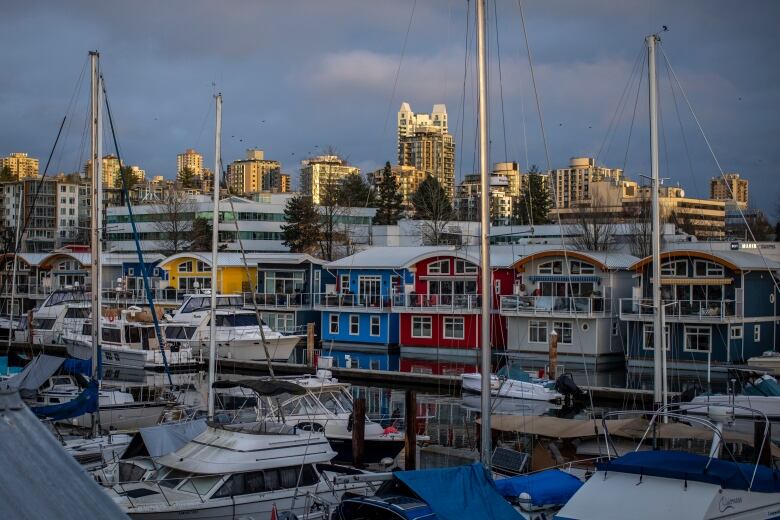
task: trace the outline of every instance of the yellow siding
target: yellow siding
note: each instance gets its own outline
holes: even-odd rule
[[[169,283],[170,287],[178,289],[180,286],[180,279],[188,277],[199,278],[210,278],[211,272],[207,270],[203,271],[198,269],[198,263],[199,259],[195,257],[183,257],[170,262],[163,262],[160,267],[167,271],[169,276]],[[249,280],[246,268],[242,266],[230,266],[226,267],[219,267],[217,275],[217,292],[223,294],[240,294],[245,290]],[[181,265],[191,262],[192,270],[183,272],[181,270]]]

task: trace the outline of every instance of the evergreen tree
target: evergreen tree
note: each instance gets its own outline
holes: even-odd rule
[[[527,177],[528,181],[526,186],[523,188],[520,199],[515,206],[513,223],[523,225],[536,225],[549,223],[549,212],[552,206],[552,202],[548,186],[547,179],[540,174],[537,167],[534,164],[529,170]]]
[[[377,211],[374,218],[373,223],[377,225],[395,225],[402,216],[404,211],[403,204],[403,196],[398,187],[397,181],[392,174],[390,162],[386,162],[383,172],[382,182],[379,186],[377,199]]]
[[[140,180],[136,174],[132,171],[130,167],[122,166],[120,169],[120,174],[115,180],[115,187],[120,189],[125,186],[129,190],[134,186],[140,182]],[[123,179],[124,181],[124,186],[123,185]]]
[[[364,178],[359,174],[352,174],[342,180],[337,190],[337,201],[340,206],[347,207],[374,207],[376,202],[374,192],[372,188]]]
[[[444,235],[447,224],[456,217],[449,196],[436,178],[429,175],[420,185],[412,197],[415,219],[423,221],[421,232],[425,243],[431,245],[439,245],[446,242]]]
[[[177,175],[177,180],[183,188],[200,189],[202,185],[202,180],[200,176],[196,174],[194,170],[190,167],[186,167]]]
[[[311,197],[300,194],[289,199],[284,210],[286,224],[282,226],[284,240],[283,244],[289,247],[292,252],[311,252],[317,248],[321,237],[320,226],[320,216],[313,202]]]
[[[9,182],[18,180],[17,176],[13,173],[10,167],[6,165],[0,171],[0,182]]]
[[[194,251],[210,251],[212,248],[212,225],[208,220],[197,216],[193,221],[192,226],[192,242],[190,248]]]

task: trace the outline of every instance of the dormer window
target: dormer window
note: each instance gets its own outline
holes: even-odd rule
[[[702,260],[696,260],[694,264],[694,277],[724,277],[724,269],[722,265],[710,261]]]
[[[193,263],[190,259],[190,261],[182,262],[179,266],[179,272],[184,273],[188,273],[193,272]]]
[[[683,259],[679,260],[667,260],[661,263],[661,276],[676,277],[688,277],[688,262]]]
[[[429,264],[428,269],[428,274],[450,274],[450,262],[449,258],[444,260],[440,260]]]
[[[458,259],[459,260],[455,260],[455,274],[477,274],[478,270],[478,266],[477,265],[467,261]]]
[[[595,274],[595,267],[592,265],[584,262],[578,261],[570,261],[570,274]]]
[[[211,270],[211,265],[206,262],[199,260],[197,262],[197,271],[200,272],[210,272]]]
[[[560,260],[553,261],[547,262],[539,265],[538,272],[541,274],[563,274],[563,262]]]

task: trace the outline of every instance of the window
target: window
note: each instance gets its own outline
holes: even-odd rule
[[[584,262],[578,261],[570,261],[570,274],[595,274],[595,269],[593,265]]]
[[[685,326],[685,339],[684,350],[692,352],[709,352],[711,349],[711,328],[708,326]]]
[[[128,268],[127,271],[127,275],[130,276],[134,276],[134,268]]]
[[[495,280],[494,283],[494,288],[495,294],[501,294],[501,280]]]
[[[558,336],[558,344],[572,344],[572,322],[553,322],[553,329],[557,332]]]
[[[350,278],[349,274],[342,274],[339,278],[339,289],[341,292],[345,292],[349,290],[350,286]]]
[[[211,266],[206,262],[198,260],[196,265],[197,267],[197,271],[200,272],[210,272],[211,270]]]
[[[375,337],[380,336],[381,327],[380,322],[380,316],[370,316],[370,336]]]
[[[350,321],[349,330],[350,335],[359,335],[360,330],[360,315],[353,314],[349,316]]]
[[[444,339],[453,339],[460,340],[464,339],[464,318],[460,317],[444,317],[443,330],[443,335]]]
[[[753,338],[754,342],[760,342],[761,338],[761,331],[760,324],[755,324],[753,328]]]
[[[339,315],[337,314],[331,314],[329,317],[329,330],[330,334],[339,334]]]
[[[646,350],[654,350],[654,332],[653,334],[654,327],[652,323],[645,323],[643,327],[643,348]],[[665,334],[665,341],[664,350],[669,351],[670,349],[670,327],[668,324],[664,326]]]
[[[432,338],[432,320],[430,316],[412,316],[412,327],[411,334],[413,338]]]
[[[463,260],[457,259],[459,260],[455,260],[455,274],[477,274],[478,270],[478,265]]]
[[[421,366],[417,365],[413,365],[411,368],[410,372],[412,373],[423,374],[428,374],[428,375],[432,374],[432,369],[429,367]]]
[[[430,263],[428,267],[428,274],[450,274],[450,259],[442,260]]]
[[[562,274],[563,270],[562,265],[562,261],[557,260],[555,261],[547,262],[539,265],[538,270],[539,274]]]
[[[371,360],[370,363],[370,369],[373,370],[381,370],[380,363],[380,361],[378,360]]]
[[[529,323],[529,341],[537,343],[547,343],[547,323],[543,321],[539,321],[531,320]]]
[[[723,266],[706,260],[696,260],[694,264],[694,275],[697,277],[724,277],[724,270]]]
[[[741,326],[732,325],[730,328],[730,338],[733,339],[742,339],[743,337],[743,327]]]
[[[193,262],[191,261],[188,261],[180,263],[179,268],[179,272],[190,273],[188,272],[193,272]]]
[[[669,260],[662,262],[661,267],[661,276],[680,277],[688,277],[688,262],[683,259],[679,260]]]
[[[614,336],[618,336],[619,334],[619,321],[614,319],[611,323],[611,335]]]
[[[264,273],[265,280],[264,288],[265,294],[290,294],[303,293],[305,283],[304,280],[305,275],[303,271],[268,271]]]
[[[160,273],[159,268],[155,267],[153,270],[153,276],[158,277],[159,277]]]

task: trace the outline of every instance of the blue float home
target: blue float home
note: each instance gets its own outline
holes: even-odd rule
[[[706,246],[699,249],[669,251],[661,253],[661,275],[668,368],[680,370],[705,370],[709,364],[714,372],[724,373],[726,366],[744,363],[749,358],[776,349],[778,326],[777,300],[778,296],[777,274],[780,270],[780,264],[758,254],[735,251],[709,251]],[[631,266],[635,277],[632,297],[620,301],[620,319],[626,323],[628,364],[630,368],[650,368],[653,364],[652,257],[647,257]]]

